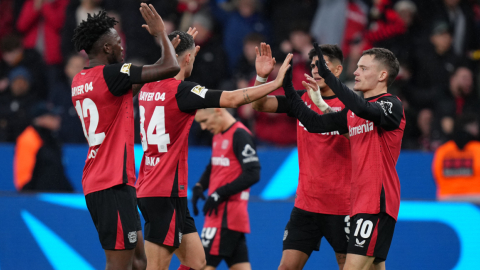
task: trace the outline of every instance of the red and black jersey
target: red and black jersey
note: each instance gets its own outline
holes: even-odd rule
[[[99,66],[84,69],[73,78],[72,85],[72,102],[81,121],[84,133],[89,145],[86,162],[83,172],[82,182],[84,194],[106,189],[123,183],[133,186],[135,182],[134,147],[134,132],[132,92],[132,84],[140,80],[141,72],[141,67],[137,67],[130,64],[115,64],[104,66]]]
[[[342,134],[348,132],[350,139],[352,162],[351,201],[352,209],[350,215],[353,216],[358,213],[373,214],[385,212],[396,219],[398,215],[400,200],[400,182],[395,167],[400,153],[401,143],[405,126],[405,118],[402,103],[398,98],[387,93],[366,99],[361,98],[341,83],[332,73],[325,77],[326,82],[347,108],[339,112],[322,115],[310,111],[294,90],[286,90],[286,94],[293,113],[305,126],[309,132],[319,133],[337,130]]]
[[[208,196],[216,192],[222,197],[226,196],[228,199],[219,205],[217,214],[214,213],[205,217],[205,222],[204,227],[213,228],[224,228],[235,231],[246,233],[250,233],[250,227],[247,209],[250,187],[259,180],[260,170],[260,166],[255,145],[250,131],[241,122],[236,122],[224,132],[217,134],[213,137],[211,161],[199,182],[204,189],[209,189]]]
[[[297,131],[298,159],[299,163],[299,181],[296,194],[295,207],[299,208],[306,211],[317,213],[337,215],[348,215],[350,212],[350,197],[351,165],[350,145],[349,140],[337,131],[321,133],[309,133],[302,123],[298,120]],[[345,107],[341,101],[335,96],[323,97],[326,103],[336,112],[341,111]],[[305,90],[297,91],[308,108],[321,115],[323,114],[311,100]],[[278,101],[279,107],[278,112],[286,112],[291,116],[295,117],[290,111],[290,107],[284,96],[276,96]]]
[[[219,107],[220,96],[222,91],[208,89],[192,82],[177,80],[173,78],[145,84],[139,94],[140,126],[142,145],[144,152],[140,168],[139,177],[136,185],[138,198],[145,197],[186,197],[188,182],[188,135],[197,109],[211,107]]]

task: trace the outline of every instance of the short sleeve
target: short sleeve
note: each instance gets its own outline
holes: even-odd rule
[[[186,81],[183,81],[179,84],[176,96],[177,103],[180,110],[184,112],[191,112],[198,109],[207,108],[220,108],[220,97],[223,91],[219,90],[212,90],[198,84],[198,83]]]
[[[121,96],[127,93],[132,88],[132,84],[137,83],[140,81],[142,69],[142,66],[136,66],[129,63],[117,63],[119,64],[106,65],[103,70],[103,75],[108,88],[111,93],[116,96]]]

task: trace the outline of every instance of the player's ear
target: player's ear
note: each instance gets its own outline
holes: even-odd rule
[[[386,82],[388,77],[388,72],[386,70],[382,70],[380,73],[378,81],[379,80],[381,82]]]
[[[103,50],[105,54],[110,54],[111,52],[111,46],[107,43],[106,42],[103,46]]]
[[[338,77],[343,71],[343,67],[342,65],[338,65],[334,68],[334,72],[333,72],[336,77]]]
[[[190,61],[190,58],[191,54],[189,53],[185,55],[185,63],[188,65]]]

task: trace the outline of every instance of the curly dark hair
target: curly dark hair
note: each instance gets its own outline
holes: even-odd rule
[[[399,68],[400,66],[399,62],[395,56],[390,50],[383,48],[373,48],[368,50],[367,50],[362,53],[362,56],[367,55],[371,55],[375,58],[374,59],[378,61],[387,68],[388,75],[387,82],[387,86],[390,86],[394,81],[399,72]]]
[[[101,10],[98,14],[94,14],[93,17],[89,12],[87,20],[83,20],[80,24],[74,31],[74,35],[72,41],[74,44],[77,51],[85,50],[86,53],[89,54],[95,42],[101,38],[104,34],[108,33],[111,28],[118,22],[112,17],[107,16],[106,10]]]
[[[180,38],[180,43],[175,49],[176,54],[180,56],[183,53],[188,50],[193,48],[195,45],[193,37],[185,32],[179,31],[174,31],[168,35],[168,39],[172,40],[178,35]]]
[[[320,47],[324,55],[329,57],[330,61],[337,60],[342,64],[344,59],[342,51],[338,45],[325,44],[321,44]],[[312,58],[316,56],[317,56],[315,49],[311,49],[311,50],[308,54],[310,60],[314,59]]]

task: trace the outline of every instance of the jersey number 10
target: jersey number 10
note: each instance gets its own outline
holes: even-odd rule
[[[140,116],[140,127],[142,143],[142,147],[145,152],[148,148],[148,144],[158,146],[158,152],[162,153],[168,151],[167,144],[170,144],[170,135],[165,133],[165,110],[164,106],[156,106],[148,126],[147,133],[144,128],[145,118],[145,109],[143,106],[139,106]]]

